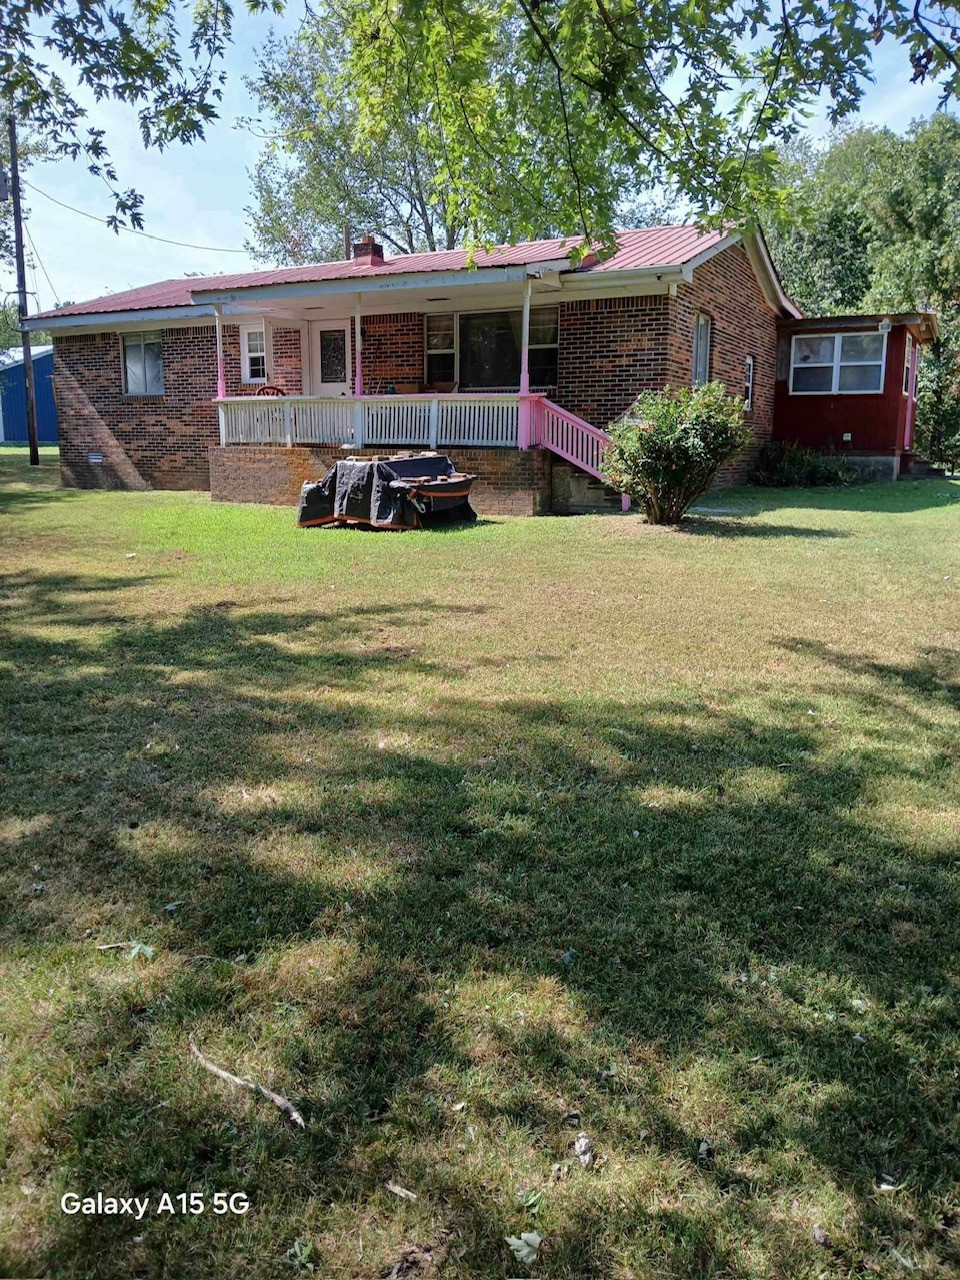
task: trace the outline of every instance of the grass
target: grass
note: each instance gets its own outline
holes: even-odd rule
[[[650,1277],[954,1277],[960,1264],[958,1092],[960,485],[940,481],[804,493],[741,490],[712,496],[683,533],[652,530],[633,517],[487,521],[459,531],[397,535],[295,530],[290,510],[211,505],[203,495],[60,492],[53,453],[31,474],[20,450],[0,453],[5,784],[0,840],[0,1274],[11,1277],[422,1277],[646,1280]],[[65,1191],[152,1197],[144,1221],[64,1215],[58,1205]],[[308,1121],[303,1133],[267,1101],[214,1079],[189,1056],[190,1035],[209,1060],[288,1096]],[[249,1214],[155,1215],[161,1192],[245,1192]],[[533,1229],[544,1238],[536,1264],[515,1262],[503,1239]],[[580,1129],[594,1138],[597,1162],[583,1169],[571,1150]]]

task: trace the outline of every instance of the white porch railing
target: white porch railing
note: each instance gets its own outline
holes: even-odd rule
[[[218,400],[221,444],[336,445],[356,448],[409,446],[433,449],[449,446],[518,447],[518,430],[521,424],[520,397],[516,392],[467,394],[340,397],[251,397]],[[601,466],[609,435],[539,394],[528,397],[525,446],[532,445],[547,449],[602,480]],[[631,501],[623,497],[624,510]]]
[[[394,395],[351,397],[232,397],[219,401],[221,444],[329,444],[354,446],[415,446],[425,448],[445,446],[484,446],[517,447],[520,396],[515,393],[482,393],[431,395]]]

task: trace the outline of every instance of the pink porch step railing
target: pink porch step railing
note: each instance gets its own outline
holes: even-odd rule
[[[547,449],[600,480],[606,482],[601,470],[604,450],[610,439],[606,433],[546,398],[532,396],[531,413],[531,443]],[[629,510],[631,500],[628,495],[622,495],[622,509]]]

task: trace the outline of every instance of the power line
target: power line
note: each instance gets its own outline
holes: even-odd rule
[[[60,307],[60,298],[55,288],[45,265],[37,249],[27,224],[25,222],[24,227],[26,236],[31,248],[33,257],[38,262],[49,287],[56,306]]]
[[[165,244],[208,252],[236,254],[246,254],[247,250],[200,245],[182,242],[162,237],[134,228],[121,225],[116,230],[129,232]],[[112,226],[107,220],[63,202],[29,182],[23,181],[23,185],[28,187],[48,200],[62,208],[106,226]]]

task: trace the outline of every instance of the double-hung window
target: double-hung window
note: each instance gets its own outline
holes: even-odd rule
[[[529,322],[528,362],[529,381],[532,388],[540,387],[555,388],[557,384],[558,368],[559,307],[543,307],[531,310]]]
[[[444,383],[453,383],[456,379],[456,354],[455,350],[456,318],[452,312],[442,314],[427,314],[426,319],[426,384],[433,386]]]
[[[710,362],[711,318],[703,312],[695,315],[692,364],[692,382],[694,386],[705,384],[710,381]]]
[[[164,393],[162,359],[162,335],[158,332],[124,334],[123,341],[124,388],[126,394],[132,396],[160,396]]]
[[[745,411],[750,411],[752,407],[754,380],[754,371],[755,363],[753,355],[748,355],[745,359],[744,392],[744,407]]]
[[[848,394],[881,393],[883,389],[886,335],[877,331],[823,335],[795,335],[792,344],[790,394]]]
[[[906,336],[905,354],[903,374],[903,395],[909,397],[911,388],[911,377],[913,350],[913,344],[912,335],[908,334]]]
[[[266,354],[265,331],[262,327],[241,327],[242,373],[242,382],[247,383],[266,383]]]

